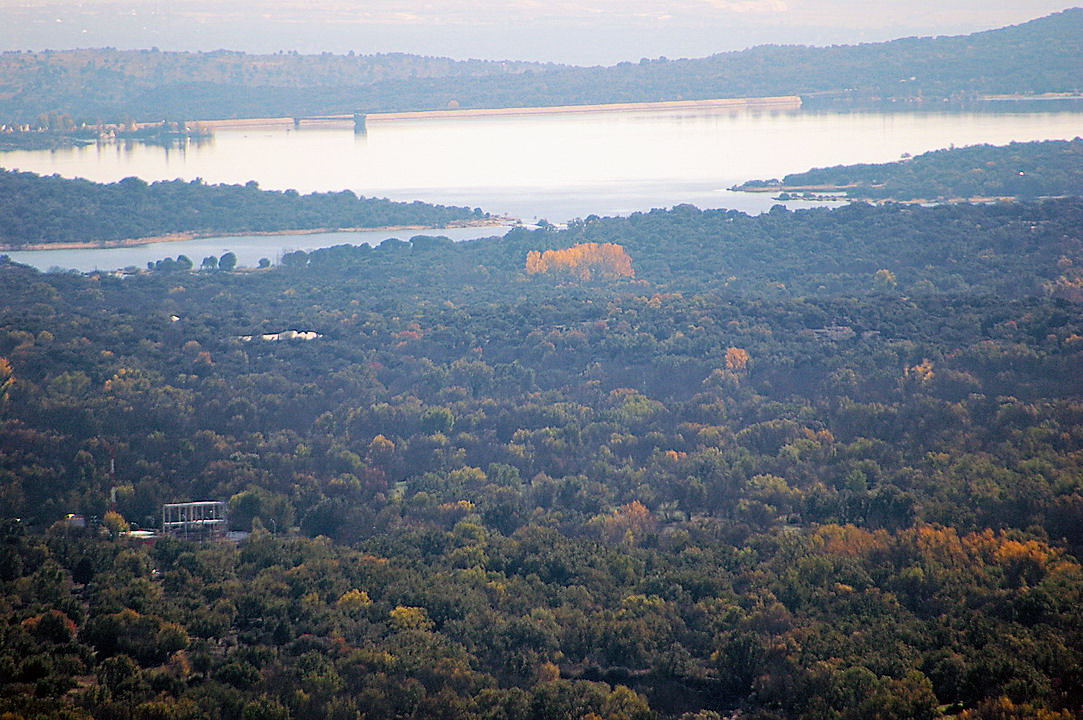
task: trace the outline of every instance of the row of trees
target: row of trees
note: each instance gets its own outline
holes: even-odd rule
[[[192,271],[195,267],[193,260],[186,255],[180,254],[174,259],[169,257],[154,261],[148,261],[146,270],[161,272],[185,272]],[[199,270],[204,271],[222,270],[227,272],[235,269],[237,265],[237,256],[232,251],[228,251],[221,256],[207,256],[202,259]],[[266,258],[261,258],[258,263],[259,269],[270,267],[270,260]]]

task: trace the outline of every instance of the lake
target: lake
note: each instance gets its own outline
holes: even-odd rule
[[[351,124],[308,127],[260,127],[217,129],[212,140],[175,149],[136,145],[109,145],[51,151],[19,151],[0,154],[0,166],[111,183],[132,174],[147,180],[200,178],[209,183],[241,183],[255,179],[264,189],[295,189],[301,192],[350,189],[364,195],[474,207],[531,221],[542,218],[556,223],[592,214],[613,215],[689,202],[705,208],[727,207],[758,214],[777,203],[767,194],[734,193],[725,189],[746,180],[772,178],[818,166],[886,161],[952,145],[1072,138],[1083,134],[1083,111],[996,113],[755,111],[719,109],[383,121],[370,123],[366,134],[354,134]],[[148,260],[184,253],[198,264],[205,255],[233,249],[245,264],[280,255],[284,250],[350,242],[378,242],[388,236],[409,237],[419,231],[391,233],[220,238],[119,249],[9,253],[13,258],[45,269],[53,265],[85,269],[143,265]],[[458,239],[495,234],[494,229],[472,229],[452,235]],[[800,201],[786,203],[793,208],[810,205]]]
[[[42,270],[63,270],[74,269],[86,272],[96,270],[113,270],[132,266],[144,268],[147,262],[181,254],[186,255],[198,267],[204,258],[211,255],[219,257],[227,251],[234,252],[240,267],[256,267],[263,257],[276,264],[284,253],[296,250],[310,251],[319,248],[345,244],[362,244],[377,245],[389,237],[408,239],[417,235],[444,235],[456,241],[503,235],[511,226],[501,225],[487,227],[445,228],[437,230],[380,230],[353,232],[332,232],[286,235],[235,235],[156,243],[126,247],[83,249],[66,249],[0,252],[7,255],[16,262],[27,264]]]

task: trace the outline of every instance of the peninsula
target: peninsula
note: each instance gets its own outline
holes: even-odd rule
[[[495,218],[479,209],[361,197],[348,190],[301,195],[295,190],[276,191],[260,189],[254,180],[242,185],[209,185],[199,181],[172,180],[149,183],[133,177],[109,184],[22,172],[0,170],[0,195],[8,199],[0,210],[0,249],[15,250],[125,246],[230,234],[326,232],[332,230],[421,229],[481,224],[501,224],[506,218]]]
[[[1040,142],[1018,142],[1003,146],[983,145],[938,150],[888,163],[843,165],[790,174],[779,180],[753,180],[734,186],[732,190],[750,192],[778,192],[783,200],[794,194],[811,199],[836,199],[914,202],[952,201],[986,201],[1083,195],[1083,138],[1069,140],[1053,140]]]

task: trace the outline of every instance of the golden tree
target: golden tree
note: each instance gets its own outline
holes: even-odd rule
[[[742,373],[746,371],[750,360],[750,355],[744,348],[731,347],[726,350],[725,360],[727,369],[735,373]]]
[[[581,281],[587,281],[595,277],[617,278],[622,277],[634,277],[631,259],[622,246],[614,243],[584,243],[566,249],[529,252],[526,261],[526,271],[530,274],[548,273],[569,275]]]

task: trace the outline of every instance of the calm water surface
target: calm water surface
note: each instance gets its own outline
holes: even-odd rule
[[[185,241],[155,243],[129,247],[89,249],[67,249],[2,252],[16,262],[27,264],[42,270],[65,270],[74,269],[85,272],[96,270],[112,270],[129,267],[145,268],[147,262],[182,254],[187,256],[198,268],[204,258],[211,255],[218,257],[229,250],[235,254],[240,267],[257,267],[260,259],[266,258],[276,265],[284,253],[296,250],[310,251],[319,248],[345,244],[362,244],[377,245],[390,236],[405,240],[417,235],[443,235],[457,241],[503,235],[511,226],[493,226],[474,228],[448,228],[437,230],[338,232],[275,236],[261,235],[239,235],[196,239]]]
[[[256,179],[264,189],[296,189],[302,192],[350,189],[360,194],[474,207],[531,221],[541,217],[557,223],[580,216],[621,214],[684,203],[761,213],[775,203],[768,195],[733,193],[725,188],[752,178],[773,178],[819,166],[884,161],[952,145],[1069,138],[1083,135],[1083,112],[1011,113],[844,113],[715,111],[666,111],[485,118],[406,120],[370,123],[367,134],[354,134],[352,127],[220,129],[210,142],[173,150],[144,146],[107,146],[51,151],[23,151],[0,154],[3,167],[109,182],[133,175],[149,180],[178,178],[233,183]],[[173,244],[125,249],[123,258],[103,255],[114,250],[77,251],[79,260],[34,260],[22,253],[21,262],[87,269],[88,251],[102,268],[117,262],[140,265],[151,259],[183,252],[198,263],[204,251]],[[337,235],[248,238],[248,245],[261,244],[249,262],[281,254],[284,249],[354,241]],[[218,238],[209,244],[241,254],[240,240]]]

